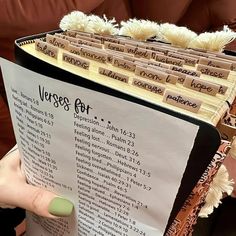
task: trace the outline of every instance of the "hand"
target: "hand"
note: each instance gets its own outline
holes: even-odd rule
[[[33,212],[38,215],[50,218],[54,218],[68,216],[72,213],[73,209],[73,205],[70,201],[63,198],[59,197],[54,193],[48,191],[41,188],[30,185],[26,183],[26,179],[24,174],[20,167],[20,155],[18,149],[16,149],[5,156],[0,162],[0,203],[13,206],[22,208]]]

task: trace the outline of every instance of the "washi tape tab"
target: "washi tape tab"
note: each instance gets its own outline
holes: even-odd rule
[[[78,41],[79,40],[73,37],[68,36],[63,34],[55,33],[55,37],[56,36],[60,38],[68,40],[70,42],[77,43]]]
[[[170,52],[168,52],[167,56],[168,54],[168,56],[182,60],[184,60],[186,65],[194,66],[198,63],[198,59],[188,56],[183,55],[178,53]]]
[[[70,44],[69,43],[68,48],[67,50],[72,53],[78,55],[80,55],[81,46],[80,46],[77,44],[73,45],[75,44]]]
[[[63,52],[62,57],[62,61],[66,62],[75,66],[88,70],[89,68],[89,66],[90,62],[82,59],[79,57],[75,55],[72,55],[66,52]]]
[[[70,42],[68,40],[64,39],[58,37],[53,35],[47,34],[46,37],[46,42],[53,45],[54,46],[67,50],[68,46]]]
[[[198,71],[196,71],[192,70],[177,66],[171,66],[170,68],[171,70],[179,72],[187,75],[200,77],[201,73]]]
[[[107,49],[114,50],[115,51],[124,52],[125,48],[126,47],[120,44],[117,44],[109,42],[104,42],[104,47]]]
[[[36,39],[35,42],[35,50],[40,52],[55,59],[59,58],[58,57],[59,48],[56,47],[52,45],[47,43],[48,42],[44,42],[38,39]]]
[[[216,60],[211,58],[207,58],[201,57],[199,61],[199,64],[215,67],[225,69],[227,70],[231,70],[232,64],[232,63],[227,62],[220,60]]]
[[[197,70],[201,72],[201,73],[206,75],[215,77],[223,79],[227,79],[229,75],[230,71],[231,70],[227,70],[213,67],[199,64],[197,67]]]
[[[77,38],[88,41],[96,43],[101,44],[101,40],[86,36],[84,36],[77,34],[76,37]]]
[[[78,38],[80,39],[77,39],[77,44],[90,46],[93,47],[102,49],[103,47],[103,45],[99,43],[94,43],[96,42],[89,41],[82,39]]]
[[[141,77],[152,80],[157,82],[164,83],[166,82],[166,79],[168,76],[166,73],[152,69],[148,69],[143,67],[137,66],[136,65],[135,75],[141,76]]]
[[[199,110],[201,106],[202,102],[201,100],[192,98],[178,93],[174,92],[170,90],[166,90],[163,98],[163,102],[167,103],[174,106],[187,110],[191,112],[197,113]]]
[[[186,76],[183,86],[196,91],[214,96],[218,93],[220,86],[216,84],[208,82],[202,79],[190,76]]]
[[[134,72],[136,68],[136,67],[135,63],[132,62],[121,58],[116,56],[113,56],[113,58],[112,65],[117,67],[123,69],[130,71],[133,71]]]
[[[170,64],[179,66],[183,66],[184,62],[184,60],[182,60],[166,56],[157,54],[155,60],[160,62]]]
[[[141,49],[141,48],[129,45],[126,44],[125,47],[125,52],[131,54],[132,54],[137,57],[141,57],[143,58],[150,59],[151,57],[152,51],[144,49]]]
[[[82,47],[80,51],[80,55],[89,59],[97,61],[102,63],[106,63],[107,59],[107,54],[102,52],[97,52],[99,51],[91,49],[84,47]]]
[[[165,87],[155,84],[140,80],[141,79],[134,78],[132,84],[132,85],[137,87],[140,88],[144,89],[148,91],[156,94],[163,95],[165,90]]]
[[[99,68],[98,70],[99,74],[100,74],[113,79],[126,83],[128,83],[129,79],[129,77],[120,73],[118,73],[114,71],[110,70],[100,67]]]

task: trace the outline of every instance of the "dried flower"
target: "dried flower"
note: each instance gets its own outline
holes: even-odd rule
[[[173,24],[165,23],[160,25],[160,33],[163,39],[172,44],[173,45],[178,46],[183,48],[187,48],[190,42],[196,37],[197,37],[197,34],[194,32],[185,27],[179,27]]]
[[[72,30],[87,31],[87,29],[89,21],[88,16],[83,13],[83,12],[78,11],[74,11],[70,13],[69,14],[64,16],[61,21],[59,25],[60,28],[65,31],[66,30]]]
[[[147,20],[143,20],[131,19],[126,22],[122,21],[121,24],[122,27],[121,28],[119,34],[121,35],[128,36],[134,39],[138,40],[145,41],[150,38],[155,37],[158,35],[159,31],[159,25],[155,22],[154,22]]]
[[[229,195],[231,194],[233,190],[233,186],[232,186],[234,182],[231,180],[229,180],[229,175],[227,170],[225,166],[221,165],[211,184],[205,200],[205,203],[201,210],[199,214],[200,217],[205,218],[210,214],[213,212],[214,208],[217,208],[221,202],[222,196],[223,198],[223,193],[227,193]]]
[[[88,32],[96,33],[102,35],[113,35],[117,34],[119,30],[118,29],[118,24],[116,24],[116,20],[114,18],[110,20],[109,21],[105,15],[104,14],[102,19],[101,17],[94,15],[90,15],[89,17],[88,15],[89,23],[88,28]]]
[[[236,38],[236,33],[229,29],[228,26],[224,26],[223,30],[210,33],[210,32],[203,33],[201,34],[190,42],[189,47],[191,48],[202,49],[211,51],[215,51],[219,52],[223,50],[226,45],[231,42]]]

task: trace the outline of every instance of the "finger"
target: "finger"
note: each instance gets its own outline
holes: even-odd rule
[[[51,192],[38,187],[33,186],[26,183],[23,183],[17,186],[12,186],[16,188],[10,190],[7,194],[4,190],[6,198],[4,202],[8,204],[16,206],[33,212],[38,215],[50,218],[63,217],[69,216],[73,210],[73,206],[72,202],[64,198],[62,198]]]
[[[23,208],[45,217],[55,218],[57,216],[66,216],[70,215],[73,209],[73,205],[70,201],[60,197],[53,193],[44,189],[27,184],[20,168],[20,156],[18,151],[16,151],[4,157],[4,159],[0,161],[0,188],[1,192],[0,197],[0,202],[11,205]]]

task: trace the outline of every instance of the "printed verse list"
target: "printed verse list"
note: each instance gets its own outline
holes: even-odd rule
[[[104,94],[49,78],[32,72],[4,61],[2,65],[18,145],[23,157],[23,164],[27,179],[30,184],[44,187],[70,199],[75,205],[74,215],[68,218],[57,220],[48,220],[29,213],[28,218],[29,225],[28,229],[29,235],[38,231],[38,235],[70,235],[93,236],[97,235],[132,236],[140,235],[147,236],[162,235],[166,226],[197,131],[196,126],[152,109]],[[15,73],[8,73],[9,68]],[[177,149],[181,142],[181,150]],[[168,151],[167,145],[171,146]]]

